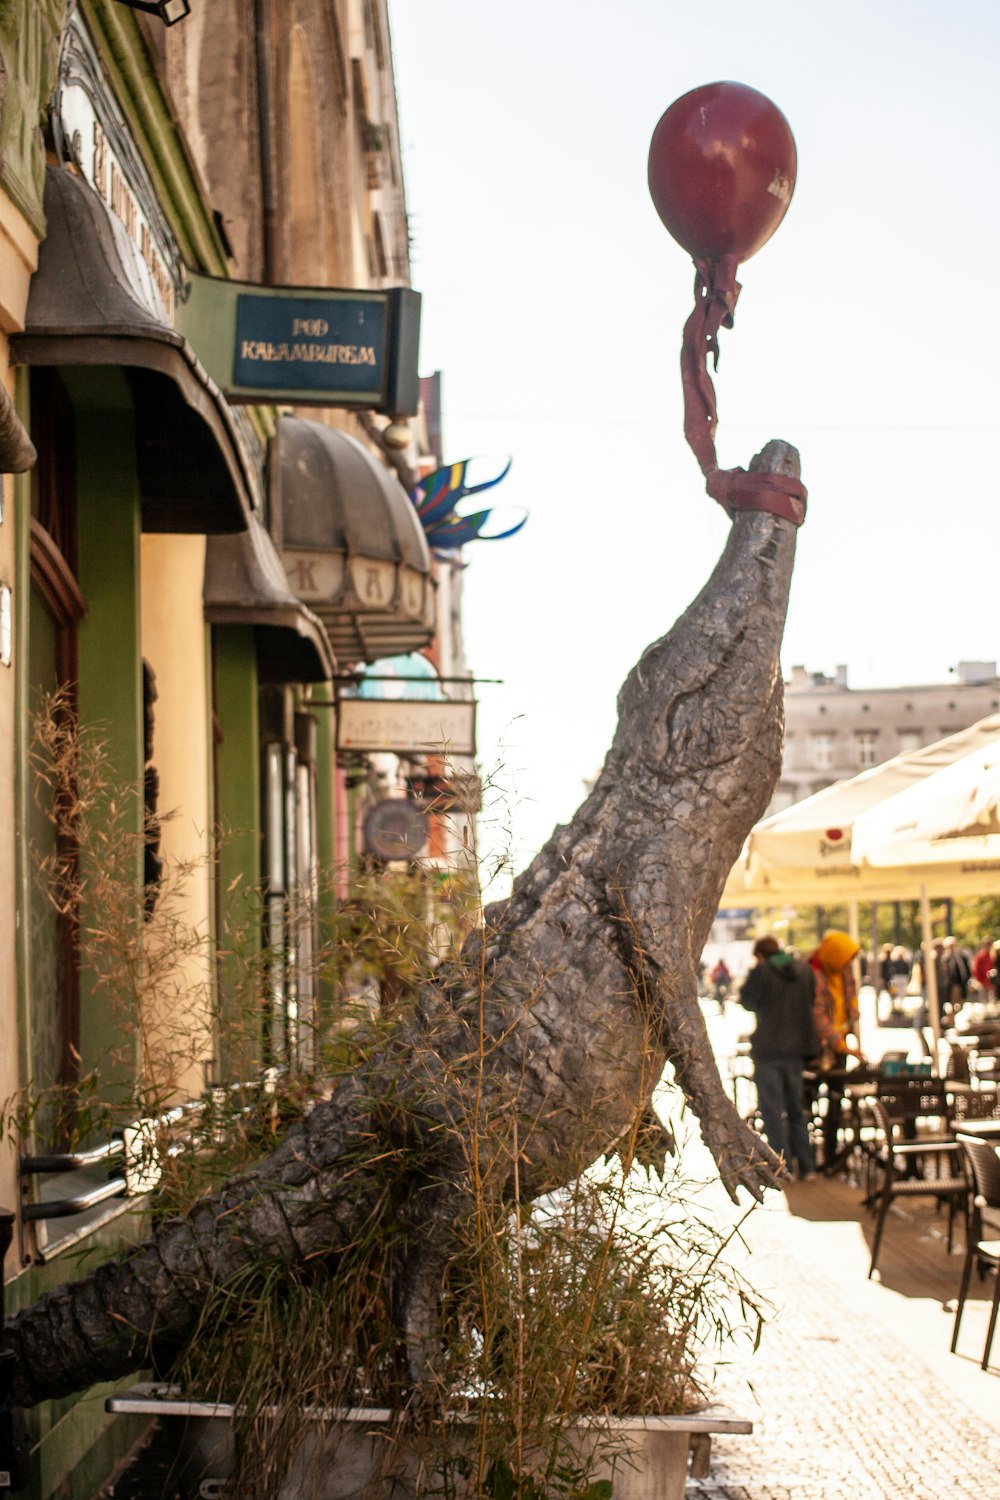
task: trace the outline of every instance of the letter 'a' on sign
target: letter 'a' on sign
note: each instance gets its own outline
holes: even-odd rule
[[[177,309],[176,322],[215,381],[231,401],[243,404],[285,404],[366,408],[396,416],[415,415],[419,398],[418,359],[421,295],[408,287],[380,291],[295,287],[270,287],[190,274],[185,299]]]

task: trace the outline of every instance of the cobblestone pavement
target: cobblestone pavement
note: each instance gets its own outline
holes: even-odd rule
[[[962,1335],[977,1363],[948,1354],[951,1316],[934,1307],[940,1324],[923,1343],[923,1357],[901,1319],[927,1317],[927,1303],[922,1309],[865,1280],[867,1253],[859,1233],[859,1253],[841,1265],[829,1246],[832,1226],[801,1211],[811,1186],[793,1188],[793,1213],[777,1195],[768,1195],[768,1207],[752,1214],[745,1230],[751,1253],[746,1272],[776,1307],[756,1353],[739,1354],[717,1380],[718,1398],[755,1422],[752,1436],[714,1437],[709,1478],[687,1481],[687,1500],[905,1500],[1000,1499],[1000,1379],[996,1354],[990,1372],[978,1371],[986,1313]],[[971,1381],[976,1382],[976,1403],[965,1398]],[[881,1301],[889,1315],[884,1319],[871,1309]],[[952,1258],[956,1291],[961,1256]]]
[[[719,1395],[739,1412],[755,1420],[751,1437],[714,1437],[710,1478],[688,1483],[687,1494],[715,1500],[938,1500],[968,1496],[983,1500],[1000,1500],[1000,1377],[980,1372],[979,1379],[995,1383],[997,1420],[990,1428],[949,1392],[946,1345],[932,1367],[915,1356],[883,1326],[861,1316],[845,1290],[826,1274],[810,1274],[801,1259],[801,1232],[789,1240],[787,1214],[771,1211],[755,1214],[748,1229],[755,1262],[765,1259],[777,1310],[753,1358],[741,1359],[719,1378]],[[759,1405],[755,1408],[746,1384],[750,1378]],[[823,1224],[812,1224],[807,1234],[822,1234]]]

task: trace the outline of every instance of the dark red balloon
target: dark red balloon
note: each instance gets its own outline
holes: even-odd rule
[[[653,132],[648,161],[649,190],[658,213],[669,232],[693,257],[715,261],[728,254],[745,261],[763,246],[781,222],[795,189],[796,145],[786,118],[769,98],[747,85],[722,81],[700,87],[677,99],[663,114]]]

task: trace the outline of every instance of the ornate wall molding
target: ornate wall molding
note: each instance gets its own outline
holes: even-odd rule
[[[94,45],[79,15],[73,14],[65,31],[52,116],[58,154],[72,163],[123,223],[150,272],[169,317],[186,281],[182,253],[119,104],[103,70]]]
[[[43,197],[45,160],[43,118],[57,79],[60,42],[71,0],[0,0],[0,183],[40,239],[44,233]]]

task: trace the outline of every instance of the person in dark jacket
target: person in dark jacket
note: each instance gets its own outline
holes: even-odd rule
[[[782,1155],[789,1170],[795,1162],[801,1181],[815,1176],[815,1161],[803,1109],[803,1062],[820,1052],[814,1018],[815,979],[810,967],[783,951],[775,938],[768,936],[759,939],[752,950],[757,963],[747,976],[740,995],[740,1003],[758,1017],[750,1046],[759,1107],[767,1140],[774,1150]]]
[[[972,974],[970,961],[953,936],[947,936],[944,940],[943,949],[944,987],[938,995],[943,1014],[948,1013],[953,1021],[967,1000],[969,984]]]

